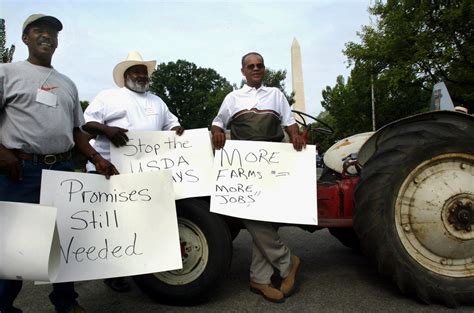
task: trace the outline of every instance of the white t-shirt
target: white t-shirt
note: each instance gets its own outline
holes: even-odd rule
[[[176,116],[171,113],[165,103],[157,96],[148,92],[144,93],[133,92],[125,87],[118,89],[111,89],[100,92],[85,110],[84,115],[86,123],[91,121],[101,123],[110,126],[125,128],[131,131],[138,131],[169,130],[176,126],[180,126],[179,122]],[[97,152],[101,154],[105,159],[110,160],[110,141],[103,135],[98,135],[93,145]],[[88,172],[96,170],[92,163],[88,162],[87,167]]]

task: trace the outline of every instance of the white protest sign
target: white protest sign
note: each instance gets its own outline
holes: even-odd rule
[[[153,131],[131,132],[126,133],[129,139],[126,145],[119,148],[111,145],[111,160],[120,173],[137,173],[167,169],[173,171],[173,176],[175,195],[175,199],[203,196],[210,196],[211,174],[213,158],[212,148],[208,131],[207,129],[194,129],[186,131],[180,136],[176,135],[175,131]]]
[[[53,207],[27,203],[5,202],[0,202],[0,278],[5,279],[18,280],[35,280],[50,281],[56,278],[60,257],[59,243],[57,231],[55,231],[57,209]]]
[[[110,277],[133,275],[178,269],[182,267],[177,220],[171,175],[171,171],[165,171],[136,174],[127,174],[112,176],[108,180],[102,175],[43,170],[41,190],[41,203],[58,207],[57,224],[61,246],[60,265],[58,275],[54,282],[78,281]]]
[[[224,148],[215,152],[213,175],[215,181],[211,198],[211,212],[247,219],[296,224],[317,224],[317,218],[315,146],[309,145],[301,152],[294,150],[292,144],[282,143],[227,140]]]

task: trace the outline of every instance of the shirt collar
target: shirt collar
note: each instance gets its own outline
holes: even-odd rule
[[[253,90],[260,91],[264,91],[264,92],[268,90],[268,87],[267,87],[263,85],[262,85],[257,89],[253,87],[251,87],[246,84],[244,84],[243,88],[242,86],[242,91],[247,92],[249,92]]]

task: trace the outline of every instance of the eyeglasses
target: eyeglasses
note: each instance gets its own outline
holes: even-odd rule
[[[247,70],[252,70],[256,68],[259,69],[261,69],[265,67],[263,63],[259,63],[255,64],[248,64],[245,66]]]

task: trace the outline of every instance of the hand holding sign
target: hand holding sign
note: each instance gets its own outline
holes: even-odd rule
[[[178,199],[201,196],[209,196],[211,183],[210,176],[213,156],[209,136],[207,129],[194,129],[192,130],[187,130],[180,136],[173,131],[154,131],[132,132],[127,133],[130,140],[122,147],[118,148],[111,146],[111,159],[120,173],[134,173],[151,172],[163,170],[171,170],[174,184],[175,198]]]

